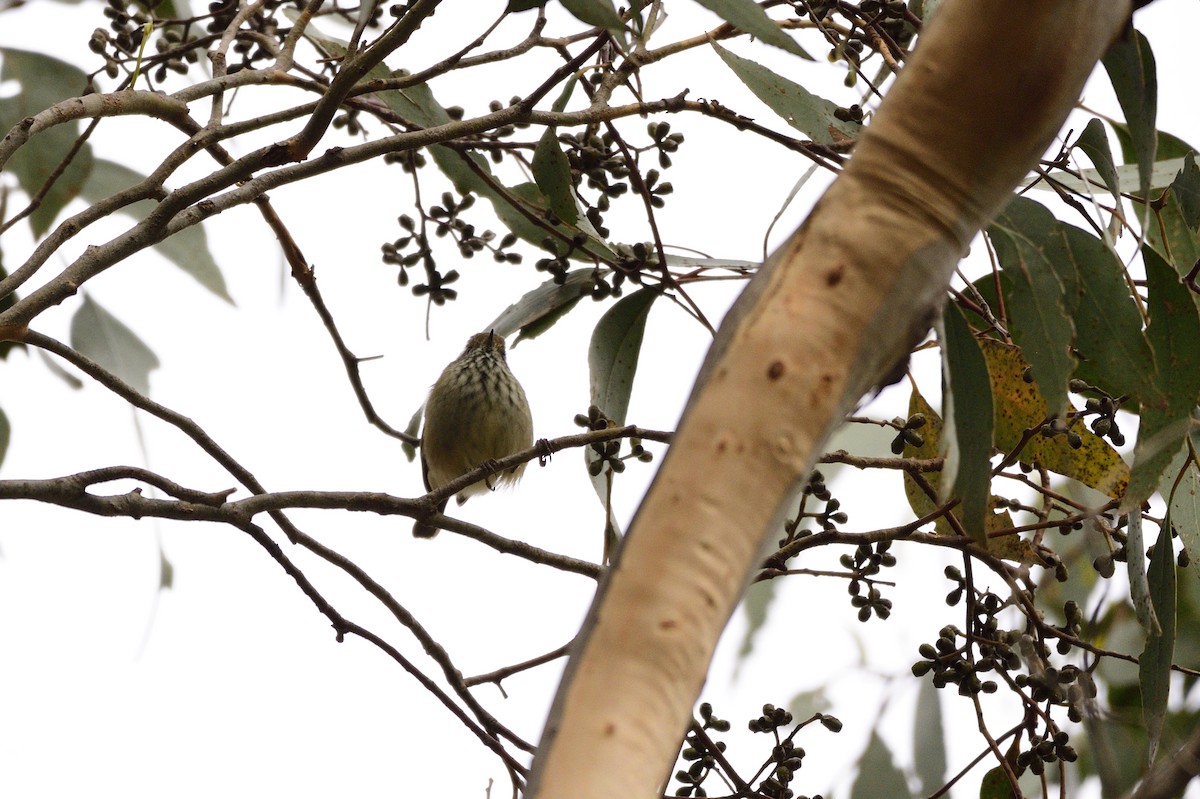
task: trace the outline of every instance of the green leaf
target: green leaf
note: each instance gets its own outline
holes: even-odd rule
[[[167,557],[160,543],[159,547],[160,567],[160,573],[159,590],[169,589],[173,587],[174,573],[174,568],[172,563]]]
[[[1149,739],[1148,761],[1153,762],[1163,729],[1163,723],[1166,716],[1176,632],[1176,562],[1171,540],[1169,517],[1165,522],[1151,556],[1149,577],[1151,598],[1162,632],[1157,635],[1150,633],[1139,661],[1139,684],[1141,689],[1143,716]]]
[[[1173,193],[1167,193],[1161,202],[1152,207],[1153,216],[1146,232],[1146,242],[1182,275],[1187,275],[1200,257],[1200,242],[1197,237],[1197,229],[1189,226],[1185,220],[1177,198]]]
[[[15,96],[0,100],[0,130],[7,131],[26,117],[34,115],[65,99],[76,96],[86,89],[87,79],[83,72],[73,65],[40,53],[0,47],[4,65],[0,69],[0,81],[15,81],[21,88]],[[74,147],[81,129],[77,121],[54,126],[30,138],[8,161],[5,169],[14,175],[25,194],[31,198],[36,196]],[[92,168],[93,158],[91,147],[85,142],[43,197],[39,206],[28,218],[35,237],[45,233],[68,203],[78,195]]]
[[[149,395],[149,373],[160,365],[158,358],[136,334],[84,293],[83,302],[72,318],[70,326],[70,343],[73,348],[108,370],[143,395]]]
[[[623,35],[625,30],[624,24],[613,5],[611,0],[559,0],[564,8],[571,14],[584,23],[591,26],[605,28],[618,35]]]
[[[862,125],[856,122],[839,120],[835,115],[838,106],[830,101],[812,94],[802,86],[777,74],[756,62],[740,57],[713,41],[711,45],[724,62],[757,97],[790,125],[809,136],[814,142],[827,145],[842,144],[854,139],[861,133]]]
[[[561,284],[551,279],[525,294],[516,302],[509,306],[490,324],[480,329],[494,330],[500,335],[506,337],[519,330],[518,338],[512,343],[514,347],[523,340],[535,338],[547,330],[578,304],[581,299],[589,294],[594,282],[595,268],[583,268],[568,272]]]
[[[593,332],[589,348],[590,392],[591,404],[596,405],[610,419],[618,425],[624,424],[640,353],[646,321],[651,307],[660,294],[653,289],[643,288],[619,300],[600,319]]]
[[[1119,206],[1121,201],[1120,190],[1120,183],[1103,123],[1098,118],[1092,118],[1076,141],[1076,145],[1086,154]]]
[[[582,231],[586,238],[585,246],[575,256],[582,258],[590,253],[608,260],[616,257],[585,218],[579,218],[577,224],[538,225],[530,217],[544,220],[551,205],[541,190],[534,184],[523,184],[505,189],[494,175],[486,159],[474,153],[468,155],[440,145],[427,148],[435,163],[452,182],[460,194],[472,193],[489,200],[498,218],[509,230],[522,239],[539,247],[552,228],[569,241]],[[381,92],[377,95],[396,112],[424,127],[434,127],[452,122],[450,117],[434,97],[428,85],[422,84],[401,90]]]
[[[1200,223],[1200,168],[1195,164],[1195,152],[1189,152],[1184,159],[1184,165],[1171,185],[1172,193],[1177,201],[1184,222],[1189,229],[1195,230]]]
[[[698,0],[699,4],[710,10],[735,27],[758,38],[764,42],[786,50],[808,60],[815,60],[775,23],[758,4],[751,0]]]
[[[1161,494],[1168,499],[1168,516],[1184,547],[1193,562],[1200,561],[1200,468],[1191,457],[1191,445],[1185,443],[1167,471],[1159,488]]]
[[[1003,765],[996,765],[985,774],[981,782],[979,799],[1014,799],[1015,794]]]
[[[519,331],[514,346],[522,340],[536,338],[551,327],[568,312],[574,308],[582,298],[590,294],[596,272],[595,268],[576,269],[568,273],[561,284],[552,279],[526,294],[516,303],[508,307],[496,320],[497,330]]]
[[[1196,148],[1180,138],[1165,131],[1157,131],[1156,163],[1160,164],[1165,162],[1183,158],[1188,152],[1198,152]],[[1137,155],[1134,145],[1133,135],[1128,125],[1105,117],[1105,120],[1113,130],[1121,147],[1122,157],[1126,163],[1132,162],[1136,163]],[[1169,179],[1161,183],[1156,182],[1152,183],[1152,188],[1160,188],[1170,184]],[[1174,175],[1178,167],[1169,174]]]
[[[1143,401],[1129,489],[1121,502],[1125,513],[1134,510],[1155,491],[1164,473],[1190,431],[1192,409],[1200,396],[1200,317],[1192,294],[1182,282],[1177,272],[1150,247],[1143,247],[1143,257],[1147,275],[1148,305],[1150,320],[1147,331],[1157,369],[1154,382],[1163,399],[1156,403]]]
[[[561,221],[574,225],[579,219],[578,207],[576,203],[569,159],[562,149],[557,137],[557,129],[552,126],[546,128],[535,149],[531,165],[536,184],[548,200],[550,207]],[[576,78],[571,78],[553,107],[553,111],[563,111],[576,83]]]
[[[506,188],[493,174],[487,159],[475,153],[465,154],[441,145],[431,145],[428,150],[436,165],[451,181],[459,195],[474,194],[489,201],[501,222],[519,238],[540,247],[543,240],[556,231],[568,242],[581,232],[587,237],[584,246],[572,256],[582,259],[598,256],[606,260],[615,259],[615,255],[602,240],[594,228],[582,218],[578,226],[566,224],[538,224],[529,217],[544,219],[551,206],[535,184],[523,184]],[[428,85],[423,83],[400,90],[380,91],[374,95],[403,118],[423,128],[430,128],[449,124],[453,121],[443,106],[438,103]],[[305,36],[315,42],[324,52],[337,57],[344,55],[347,43],[336,38],[316,33],[311,24]],[[390,71],[381,63],[370,71],[367,76],[371,80],[408,74],[404,70]]]
[[[993,437],[993,418],[992,395],[987,363],[964,317],[955,304],[949,301],[944,308],[941,332],[943,348],[943,403],[947,428],[952,428],[952,438],[957,455],[956,470],[952,478],[953,492],[961,498],[961,518],[964,528],[979,546],[988,549],[986,523],[990,493],[991,471],[990,461]],[[951,489],[945,485],[942,490],[949,494]]]
[[[596,406],[617,425],[624,425],[649,311],[659,293],[651,289],[643,288],[617,302],[607,311],[594,328],[589,349],[590,388],[591,404]],[[593,466],[601,457],[590,447],[584,447],[584,457],[593,487],[605,508],[604,561],[609,562],[621,533],[612,509],[611,496],[614,475],[611,468],[605,467],[596,474],[592,474]]]
[[[158,252],[193,278],[202,286],[230,304],[234,304],[220,269],[210,251],[205,230],[198,224],[184,229],[154,246]],[[122,165],[103,159],[97,159],[88,180],[83,187],[80,195],[90,203],[95,203],[145,180],[144,176]],[[119,209],[123,213],[141,222],[154,211],[156,204],[153,200],[142,200]]]
[[[944,785],[947,762],[945,735],[939,691],[931,679],[920,680],[913,729],[914,753],[914,768],[920,783],[919,795],[924,796],[932,795]]]
[[[1044,241],[1049,236],[1053,220],[1041,205],[1016,197],[988,230],[1004,273],[1011,280],[1012,290],[1008,305],[1012,334],[1032,367],[1043,397],[1052,415],[1061,416],[1067,406],[1067,384],[1077,363],[1068,348],[1075,337],[1074,325],[1065,308],[1063,284],[1045,250]]]
[[[1140,196],[1149,198],[1152,165],[1156,159],[1157,138],[1156,129],[1157,88],[1155,60],[1148,41],[1130,25],[1104,56],[1102,60],[1128,124],[1140,174]]]
[[[11,426],[8,417],[0,407],[0,465],[2,465],[10,442],[11,434]]]
[[[1132,394],[1142,402],[1160,402],[1162,394],[1154,388],[1154,354],[1142,329],[1142,319],[1131,295],[1123,264],[1101,239],[1079,228],[1057,221],[1054,225],[1055,240],[1048,247],[1051,262],[1065,287],[1070,286],[1071,290],[1065,298],[1068,314],[1073,318],[1076,334],[1073,346],[1083,359],[1076,371],[1079,377],[1108,389],[1122,388],[1115,395]]]
[[[890,799],[901,799],[912,796],[903,773],[896,765],[889,747],[876,732],[872,732],[868,745],[859,763],[858,773],[851,787],[850,799],[879,799],[883,797]]]
[[[1129,514],[1126,528],[1127,540],[1126,548],[1127,554],[1127,573],[1130,585],[1130,597],[1139,623],[1150,636],[1162,634],[1162,629],[1153,602],[1146,570],[1145,555],[1146,549],[1143,536],[1141,514],[1137,512]]]
[[[507,7],[508,13],[517,13],[545,6],[546,0],[508,0]]]
[[[746,620],[746,626],[738,651],[738,670],[753,652],[754,639],[756,634],[763,626],[768,617],[768,611],[776,595],[777,580],[766,580],[753,583],[748,587],[741,603],[741,607]]]
[[[1021,298],[1021,315],[1014,310],[1014,334],[1034,366],[1044,392],[1048,391],[1037,360],[1026,346],[1053,347],[1056,354],[1064,339],[1050,344],[1029,336],[1024,329],[1030,313],[1044,313],[1056,299],[1074,330],[1074,339],[1066,339],[1082,359],[1073,374],[1115,395],[1132,394],[1142,401],[1161,402],[1161,394],[1153,386],[1153,353],[1142,330],[1142,320],[1130,292],[1123,265],[1102,240],[1088,232],[1055,219],[1043,205],[1020,197],[1014,198],[996,223],[1021,240],[1015,255],[1008,246],[1000,256],[1002,266],[1023,276],[1023,267],[1052,270],[1062,287],[1060,298],[1049,297],[1033,298],[1033,309],[1016,286],[1027,285],[1030,291],[1052,291],[1052,283],[1043,275],[1033,275],[1021,282],[1011,273],[1014,300]]]

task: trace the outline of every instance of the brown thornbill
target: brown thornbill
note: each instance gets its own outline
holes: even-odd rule
[[[504,339],[490,331],[471,336],[462,354],[447,366],[431,389],[425,408],[421,450],[422,469],[426,490],[433,490],[482,465],[500,459],[531,446],[533,442],[532,418],[524,391],[507,365]],[[523,472],[525,463],[468,486],[456,496],[460,505],[470,496],[502,485],[515,483]],[[429,538],[435,536],[439,528],[418,520],[413,528],[414,537]],[[439,512],[444,511],[446,504],[444,500],[439,506]]]

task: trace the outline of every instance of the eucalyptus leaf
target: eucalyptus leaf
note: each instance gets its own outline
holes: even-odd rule
[[[183,229],[154,246],[157,251],[211,292],[229,303],[234,304],[221,271],[210,251],[206,233],[200,223]],[[145,180],[144,176],[125,166],[103,159],[96,159],[91,173],[80,194],[90,203],[96,203]],[[154,211],[156,204],[153,200],[142,200],[122,207],[119,211],[141,222]]]
[[[576,18],[588,25],[604,28],[619,36],[623,36],[625,29],[624,25],[611,0],[559,0],[564,8]]]
[[[1148,198],[1151,185],[1151,169],[1156,158],[1157,136],[1156,128],[1157,92],[1156,65],[1149,43],[1141,33],[1130,25],[1111,46],[1102,61],[1128,124],[1140,176],[1140,196]]]
[[[551,326],[590,292],[596,272],[595,268],[583,268],[569,271],[560,284],[551,278],[525,294],[499,314],[492,322],[481,329],[492,330],[506,338],[515,332],[520,331],[513,347],[522,340],[534,338]]]
[[[764,42],[780,48],[808,60],[815,60],[773,21],[759,5],[752,0],[697,0],[699,4],[710,10],[735,27],[758,38]]]
[[[957,494],[961,499],[961,520],[966,531],[979,546],[987,549],[986,521],[989,511],[991,472],[990,459],[993,442],[993,419],[992,393],[987,362],[961,312],[954,303],[948,302],[944,308],[940,332],[943,355],[943,397],[945,425],[957,454],[956,458],[947,457],[947,465],[956,460],[956,467],[948,484],[941,487],[944,495]]]
[[[1094,117],[1087,125],[1076,141],[1076,145],[1086,154],[1116,202],[1119,204],[1121,200],[1119,179],[1103,123]]]
[[[136,334],[85,293],[82,304],[75,313],[70,323],[70,343],[73,348],[105,368],[143,395],[149,395],[149,378],[150,372],[159,367],[160,363],[156,355]]]
[[[913,734],[914,768],[920,783],[919,796],[930,796],[944,785],[947,762],[945,732],[939,692],[932,679],[923,679],[920,683],[913,723]]]
[[[711,45],[724,62],[760,100],[793,127],[809,136],[814,142],[825,145],[844,144],[857,138],[862,128],[860,123],[839,119],[835,114],[838,108],[837,104],[813,94],[802,86],[777,74],[758,63],[735,54],[713,41]]]
[[[1149,636],[1161,635],[1163,631],[1157,616],[1151,595],[1145,560],[1146,549],[1142,529],[1142,521],[1140,512],[1129,513],[1126,531],[1127,573],[1130,585],[1130,597],[1139,623]]]
[[[1151,556],[1149,576],[1150,592],[1155,614],[1161,628],[1158,634],[1152,632],[1148,635],[1145,647],[1139,659],[1139,684],[1142,695],[1142,708],[1149,741],[1148,761],[1153,762],[1162,733],[1167,710],[1176,632],[1176,562],[1171,540],[1169,516],[1164,524]]]
[[[591,404],[598,407],[617,426],[624,424],[641,349],[645,326],[651,306],[660,293],[644,288],[621,299],[607,311],[594,328],[589,349],[590,392]],[[612,469],[606,464],[598,467],[601,457],[592,447],[584,447],[584,454],[590,480],[605,510],[604,558],[606,562],[612,557],[621,532],[612,508],[611,498],[613,475]]]
[[[1150,318],[1146,333],[1154,350],[1155,385],[1164,400],[1157,402],[1143,402],[1130,484],[1121,506],[1124,512],[1135,511],[1156,489],[1182,442],[1186,441],[1191,428],[1191,415],[1200,394],[1200,316],[1192,294],[1182,282],[1177,272],[1159,256],[1153,248],[1146,246],[1142,250],[1147,276],[1147,301]]]
[[[851,787],[850,799],[879,799],[883,797],[890,799],[903,799],[912,797],[905,776],[895,762],[891,750],[877,732],[873,731],[866,749],[859,762],[858,773]]]
[[[589,349],[591,404],[599,407],[604,414],[618,425],[624,424],[640,353],[645,326],[651,306],[661,294],[653,289],[643,288],[619,300],[607,311],[594,328]]]
[[[0,99],[0,131],[7,131],[24,119],[85,91],[88,81],[82,70],[66,62],[41,53],[9,48],[0,48],[3,63],[0,69],[0,81],[13,81],[21,88],[14,96]],[[80,132],[79,122],[73,121],[51,127],[33,136],[11,156],[4,168],[16,178],[23,192],[31,199],[38,195],[74,148]],[[93,153],[85,141],[40,199],[40,203],[28,218],[35,237],[46,232],[68,203],[78,195],[93,167]]]
[[[0,409],[0,467],[2,465],[9,446],[11,435],[11,425],[7,416],[1,407]]]
[[[1184,442],[1159,486],[1159,491],[1168,501],[1168,512],[1171,522],[1191,560],[1195,562],[1200,561],[1200,468],[1191,457],[1192,449],[1197,443],[1194,436],[1192,441]]]
[[[1016,197],[988,230],[1002,268],[1013,286],[1008,305],[1012,334],[1031,366],[1051,415],[1062,416],[1067,404],[1067,383],[1075,369],[1076,362],[1068,347],[1075,337],[1074,324],[1064,304],[1064,287],[1043,245],[1052,223],[1030,207],[1037,204]]]

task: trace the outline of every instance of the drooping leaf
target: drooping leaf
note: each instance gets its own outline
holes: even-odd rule
[[[699,4],[712,11],[735,27],[756,37],[766,43],[779,47],[808,60],[815,60],[773,21],[759,5],[752,0],[697,0]]]
[[[828,145],[845,143],[856,139],[862,128],[861,123],[840,120],[835,115],[838,106],[830,101],[812,94],[802,86],[777,74],[758,63],[735,54],[713,41],[711,45],[724,62],[757,97],[790,125],[809,136],[816,143]]]
[[[105,368],[143,395],[149,395],[149,374],[160,365],[158,358],[136,334],[85,293],[82,304],[72,318],[70,326],[70,343],[73,348]]]
[[[1064,171],[1054,174],[1055,182],[1068,190],[1084,193],[1094,193],[1097,186],[1103,184],[1103,177],[1099,171],[1093,168],[1081,170],[1079,178]],[[1161,188],[1169,185],[1184,165],[1184,158],[1182,157],[1159,160],[1154,163],[1151,174],[1151,188]],[[1120,186],[1136,186],[1141,176],[1136,164],[1123,164],[1115,167],[1115,174]],[[1021,186],[1049,192],[1056,192],[1055,186],[1037,175],[1022,180]]]
[[[1182,159],[1190,152],[1197,152],[1197,149],[1177,136],[1162,130],[1157,130],[1156,165],[1177,159]],[[1104,118],[1116,136],[1121,149],[1123,161],[1136,165],[1137,155],[1134,146],[1133,135],[1128,125],[1112,119]],[[1152,188],[1161,188],[1168,185],[1179,167],[1175,166],[1165,181],[1152,183]]]
[[[1132,298],[1122,263],[1101,239],[1086,231],[1055,219],[1043,205],[1017,196],[1010,203],[997,224],[1020,242],[1020,252],[996,240],[1000,261],[1012,283],[1012,301],[1022,300],[1013,310],[1012,333],[1031,362],[1044,392],[1049,391],[1039,363],[1025,348],[1029,345],[1051,346],[1055,354],[1065,341],[1070,343],[1081,359],[1073,374],[1116,395],[1133,395],[1143,402],[1161,402],[1161,393],[1153,389],[1153,353],[1142,330],[1142,320]],[[1060,305],[1074,330],[1074,338],[1047,345],[1024,329],[1031,314],[1056,313]],[[1042,275],[1023,279],[1027,269],[1036,267],[1053,272],[1062,286],[1061,299],[1032,297],[1032,304],[1017,287],[1028,287],[1030,291],[1052,290],[1052,282]],[[1047,334],[1063,325],[1054,318],[1047,327]],[[1058,390],[1058,374],[1053,389]]]
[[[513,347],[522,340],[535,338],[549,328],[576,305],[582,297],[587,296],[594,282],[595,269],[587,268],[569,271],[561,284],[552,279],[531,290],[507,308],[488,325],[481,329],[492,329],[505,338],[515,332],[520,331]]]
[[[752,655],[755,636],[764,624],[768,616],[768,611],[775,597],[778,580],[765,580],[754,583],[748,587],[741,603],[742,612],[746,620],[746,626],[738,651],[738,668]]]
[[[1120,394],[1132,394],[1141,402],[1151,403],[1161,401],[1161,392],[1154,387],[1154,355],[1142,329],[1142,319],[1131,295],[1122,263],[1101,239],[1075,226],[1057,222],[1054,229],[1057,239],[1051,249],[1051,259],[1064,285],[1073,284],[1073,292],[1068,298],[1068,312],[1073,318],[1076,334],[1074,346],[1083,358],[1075,374],[1091,383],[1110,388],[1120,387]]]
[[[919,796],[930,796],[944,785],[947,762],[945,733],[939,691],[931,679],[920,680],[913,726],[914,756],[914,768],[920,783]]]
[[[428,151],[434,162],[452,183],[459,194],[473,194],[488,199],[501,223],[521,239],[538,246],[555,230],[564,241],[570,241],[578,234],[584,234],[585,244],[571,257],[584,258],[596,255],[608,260],[616,257],[586,218],[579,218],[579,225],[542,223],[534,220],[544,220],[551,205],[534,183],[505,187],[493,174],[487,159],[476,153],[464,154],[442,145],[431,145]],[[430,128],[448,124],[453,121],[447,111],[435,98],[428,84],[423,83],[400,90],[380,91],[375,95],[399,115],[422,128]],[[343,56],[346,50],[346,43],[337,38],[317,33],[311,24],[305,35],[331,56]],[[391,72],[382,63],[371,70],[367,77],[374,80],[407,74],[402,70]]]
[[[873,732],[858,766],[858,773],[851,787],[850,799],[878,799],[883,796],[892,799],[902,799],[912,796],[903,773],[896,764],[890,749],[877,732]]]
[[[952,428],[952,451],[957,453],[955,469],[942,490],[951,491],[961,498],[960,517],[966,532],[985,550],[988,546],[985,525],[990,495],[993,412],[991,390],[987,363],[965,319],[954,303],[948,302],[944,307],[941,331],[943,358],[943,401],[947,429]]]
[[[1130,598],[1141,626],[1150,635],[1160,635],[1162,631],[1151,595],[1149,580],[1147,574],[1145,557],[1146,549],[1142,529],[1142,520],[1140,512],[1129,513],[1126,529],[1127,541],[1126,545],[1127,559],[1126,559]]]
[[[1029,365],[1018,348],[993,339],[983,339],[978,342],[987,360],[996,410],[994,432],[996,448],[1006,452],[1013,451],[1025,436],[1026,431],[1040,427],[1048,417],[1047,404],[1039,389],[1039,382],[1026,382],[1024,377]],[[1113,498],[1123,496],[1128,483],[1129,469],[1116,450],[1080,422],[1071,428],[1081,439],[1078,449],[1070,446],[1065,435],[1047,436],[1035,431],[1021,450],[1019,461],[1028,464],[1037,463],[1051,471],[1078,481]]]
[[[1111,46],[1102,61],[1128,124],[1140,175],[1140,196],[1148,198],[1151,185],[1151,169],[1156,158],[1157,138],[1156,123],[1157,101],[1157,85],[1155,59],[1149,43],[1141,33],[1130,25]]]
[[[58,102],[82,93],[88,84],[85,74],[75,66],[42,53],[0,47],[3,63],[0,69],[0,81],[14,81],[21,88],[14,96],[0,99],[0,130],[7,131],[23,119],[43,111]],[[71,152],[80,133],[79,122],[71,122],[53,126],[30,138],[7,162],[5,169],[13,174],[21,188],[31,199],[37,195]],[[35,237],[45,233],[67,204],[78,195],[92,168],[93,156],[90,146],[85,142],[42,197],[40,204],[30,215],[29,221]]]
[[[234,304],[221,271],[210,251],[205,230],[200,223],[184,229],[154,246],[158,252],[193,278],[202,286],[230,304]],[[81,196],[90,203],[95,203],[143,181],[146,177],[122,165],[103,159],[96,159],[91,174],[81,190]],[[156,204],[150,200],[144,200],[122,207],[120,211],[140,222],[152,213]]]
[[[58,359],[47,354],[45,350],[37,349],[38,354],[44,364],[50,373],[61,380],[70,388],[74,390],[79,390],[83,388],[84,383],[75,375],[63,367]]]
[[[621,299],[608,310],[594,328],[589,349],[590,392],[591,404],[596,406],[617,425],[624,424],[641,349],[645,326],[651,306],[659,294],[651,289],[642,289]],[[601,456],[590,447],[584,447],[585,461],[593,487],[605,508],[606,514],[604,555],[606,562],[615,550],[621,531],[612,509],[611,498],[613,475],[610,467],[596,468]]]
[[[160,543],[159,549],[160,569],[159,590],[165,590],[173,588],[174,572],[174,568],[172,563],[167,557]]]
[[[536,146],[531,165],[536,184],[548,200],[549,206],[561,221],[574,225],[579,219],[578,207],[576,203],[569,159],[562,149],[558,140],[556,127],[547,127]],[[563,111],[577,80],[571,78],[551,110]]]
[[[1078,138],[1076,144],[1086,154],[1109,191],[1118,205],[1121,201],[1120,190],[1120,182],[1103,123],[1098,118],[1092,118]]]
[[[1006,771],[1002,765],[997,765],[986,772],[981,782],[979,795],[980,799],[1016,799],[1012,786]]]
[[[1010,279],[1012,290],[1007,304],[1010,320],[1010,331],[1033,367],[1034,375],[1041,385],[1045,401],[1055,417],[1063,414],[1067,403],[1067,384],[1077,364],[1068,347],[1075,337],[1074,325],[1066,310],[1064,297],[1065,289],[1051,262],[1044,243],[1051,235],[1052,221],[1035,208],[1036,202],[1014,200],[997,218],[988,231],[1004,273]]]
[[[1179,199],[1174,192],[1167,192],[1159,203],[1155,203],[1151,208],[1151,216],[1146,233],[1146,243],[1151,247],[1178,272],[1182,275],[1187,275],[1200,257],[1200,244],[1197,237],[1197,227],[1188,223],[1180,206]]]
[[[924,442],[919,447],[906,442],[902,455],[907,459],[932,459],[942,455],[943,420],[914,385],[909,404],[909,416],[923,414],[927,422],[919,430]],[[905,494],[910,506],[916,516],[923,517],[934,511],[940,503],[949,499],[940,489],[943,474],[940,470],[922,473],[919,479],[905,471],[903,479]],[[989,539],[987,549],[995,556],[1028,564],[1042,563],[1028,542],[1016,535],[1005,535]],[[989,511],[985,519],[986,532],[991,533],[1010,529],[1014,526],[1007,509],[997,510],[995,503],[989,500]],[[947,537],[956,535],[955,528],[943,517],[935,521],[935,533]],[[929,496],[925,484],[940,496],[938,502]],[[951,510],[951,515],[958,519],[960,511],[956,508]]]
[[[1149,739],[1149,761],[1153,761],[1163,729],[1163,723],[1166,716],[1176,633],[1176,562],[1170,536],[1170,520],[1168,516],[1151,555],[1149,579],[1150,592],[1155,614],[1161,629],[1159,634],[1150,633],[1139,661],[1139,684],[1141,689],[1143,716]]]
[[[591,403],[601,409],[607,417],[620,426],[624,423],[641,349],[643,334],[650,309],[660,293],[648,288],[638,290],[615,303],[598,322],[592,334],[589,352]]]
[[[611,0],[560,0],[564,8],[575,17],[586,24],[596,27],[602,27],[619,36],[624,34],[625,30],[624,25]]]
[[[0,407],[0,466],[2,466],[10,442],[11,434],[11,425],[7,416]]]
[[[1195,153],[1190,152],[1185,156],[1183,166],[1171,186],[1172,193],[1177,201],[1184,222],[1189,229],[1195,230],[1200,223],[1200,169],[1195,162]]]
[[[1165,473],[1159,489],[1164,498],[1168,498],[1168,516],[1192,562],[1200,561],[1200,468],[1191,457],[1192,442],[1185,442]]]
[[[1177,272],[1150,247],[1143,247],[1143,257],[1146,269],[1150,321],[1146,333],[1154,352],[1156,367],[1155,384],[1163,399],[1158,402],[1143,401],[1141,408],[1140,421],[1129,487],[1122,502],[1122,509],[1127,512],[1135,509],[1156,490],[1162,476],[1190,431],[1192,410],[1200,397],[1200,318],[1193,295],[1182,282]]]

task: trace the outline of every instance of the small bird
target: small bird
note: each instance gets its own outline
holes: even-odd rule
[[[471,336],[462,354],[447,366],[431,389],[425,408],[421,450],[422,471],[426,490],[434,490],[475,468],[530,447],[533,442],[532,418],[524,390],[507,365],[504,339],[490,331]],[[469,497],[505,484],[515,484],[523,472],[525,463],[499,474],[491,476],[460,491],[456,499],[460,505]],[[415,537],[432,538],[439,528],[418,520],[412,529]],[[439,506],[439,513],[447,507],[444,500]]]

